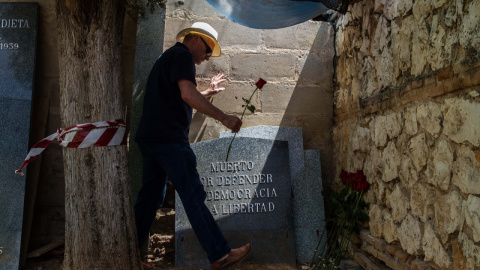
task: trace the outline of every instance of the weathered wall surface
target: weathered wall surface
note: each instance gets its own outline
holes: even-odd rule
[[[226,91],[213,97],[213,103],[226,112],[241,115],[243,102],[242,98],[249,98],[255,88],[254,83],[261,77],[268,82],[261,91],[257,91],[252,99],[252,104],[257,108],[253,115],[248,110],[243,120],[243,127],[266,125],[302,127],[304,136],[304,148],[321,150],[323,180],[328,180],[332,178],[331,118],[333,114],[332,101],[333,56],[334,31],[332,25],[310,21],[291,27],[275,30],[261,30],[248,28],[228,20],[205,1],[177,1],[169,0],[167,4],[164,47],[168,48],[174,44],[176,35],[181,29],[191,26],[193,22],[202,21],[209,23],[218,31],[219,39],[223,52],[221,57],[213,59],[197,67],[199,89],[207,88],[210,78],[221,72],[227,75],[229,81],[224,84]],[[191,142],[218,138],[220,132],[225,130],[221,123],[199,114],[195,114],[190,133]]]
[[[399,245],[406,252],[424,260],[436,269],[480,269],[480,45],[480,1],[473,0],[408,0],[404,1],[384,0],[367,0],[354,2],[349,8],[349,12],[338,21],[336,27],[336,68],[334,100],[334,128],[333,135],[336,173],[343,169],[349,171],[364,170],[368,181],[372,184],[368,197],[370,204],[370,231],[373,236],[384,239],[387,243]]]

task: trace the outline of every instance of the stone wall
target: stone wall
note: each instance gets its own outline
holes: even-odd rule
[[[336,174],[342,169],[349,171],[363,170],[372,185],[368,194],[371,235],[383,239],[390,244],[397,244],[407,253],[423,260],[436,269],[480,269],[480,48],[480,2],[473,0],[408,0],[404,1],[384,0],[365,0],[352,3],[347,14],[341,17],[336,25],[336,70],[334,92],[334,125],[333,134]]]
[[[193,22],[202,21],[209,23],[218,31],[219,39],[223,52],[221,57],[213,58],[197,67],[198,84],[201,90],[207,87],[211,77],[222,71],[229,78],[225,85],[226,91],[214,97],[212,103],[228,113],[242,114],[243,98],[249,98],[255,88],[254,83],[261,77],[268,82],[261,91],[257,91],[251,101],[256,108],[254,115],[247,111],[243,119],[243,127],[263,125],[302,127],[304,136],[304,148],[309,149],[320,149],[321,153],[322,171],[324,182],[333,178],[331,131],[333,110],[332,89],[334,46],[334,30],[332,26],[325,23],[309,21],[292,27],[274,30],[262,30],[248,28],[228,20],[205,1],[177,1],[169,0],[167,3],[164,46],[168,48],[174,44],[176,34],[183,28],[190,27]],[[225,131],[221,123],[200,114],[195,114],[190,132],[192,142],[218,138],[220,132]]]

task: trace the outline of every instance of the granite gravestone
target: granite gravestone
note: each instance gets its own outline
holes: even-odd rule
[[[228,161],[226,161],[226,154],[231,138],[224,138],[192,144],[192,148],[197,156],[197,167],[207,195],[206,203],[222,231],[230,246],[234,248],[248,243],[252,243],[252,250],[247,260],[269,263],[287,263],[295,265],[295,252],[290,173],[288,142],[253,138],[239,137],[234,140]],[[176,250],[176,265],[180,267],[206,267],[210,266],[205,254],[192,230],[180,201],[177,195],[176,202],[175,242]]]
[[[137,24],[137,31],[135,48],[135,57],[134,80],[131,103],[130,130],[131,134],[129,137],[129,168],[132,191],[132,199],[135,201],[142,184],[142,159],[140,150],[137,144],[134,140],[135,134],[139,123],[143,108],[143,103],[147,80],[151,69],[156,60],[161,54],[163,50],[164,28],[165,24],[164,17],[164,9],[158,8],[151,12],[146,12],[143,17],[139,18]]]
[[[325,224],[324,202],[322,193],[322,185],[320,155],[319,150],[303,150],[303,138],[302,129],[298,127],[265,126],[261,125],[242,129],[237,133],[237,137],[247,137],[286,141],[289,146],[290,169],[292,182],[294,223],[296,254],[298,262],[309,262],[312,258],[317,245],[321,242],[320,250],[326,243],[326,235],[321,239]],[[234,136],[232,132],[220,132],[221,138]]]
[[[0,270],[10,270],[19,268],[19,262],[25,190],[25,178],[14,174],[14,171],[20,167],[28,151],[30,119],[31,112],[32,94],[35,70],[35,60],[37,33],[38,3],[0,3],[0,117],[2,121],[0,128]]]

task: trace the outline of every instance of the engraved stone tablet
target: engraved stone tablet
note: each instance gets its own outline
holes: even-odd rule
[[[324,202],[322,192],[322,184],[320,158],[320,154],[318,150],[303,150],[302,129],[298,127],[257,126],[240,129],[236,137],[247,137],[287,141],[289,146],[289,159],[292,184],[295,242],[297,261],[303,263],[311,260],[319,242],[322,242],[320,248],[321,250],[326,240],[326,235],[321,239],[325,224]],[[220,133],[220,138],[233,136],[232,132],[224,132]]]
[[[37,34],[37,23],[38,3],[0,3],[0,117],[1,121],[0,132],[0,270],[10,270],[19,268],[19,262],[21,239],[26,177],[19,176],[14,173],[21,165],[28,152],[29,134],[32,94],[35,70],[35,58]]]
[[[288,148],[288,143],[283,141],[260,139],[256,138],[236,137],[233,143],[228,161],[226,161],[226,154],[231,138],[224,138],[192,144],[193,149],[197,156],[197,168],[205,188],[207,195],[206,203],[217,222],[229,244],[233,248],[239,247],[247,243],[252,243],[252,250],[247,260],[258,262],[295,264],[295,251],[292,209],[292,196]],[[192,230],[180,201],[177,195],[176,202],[176,224],[175,228],[176,254],[176,265],[180,267],[210,267],[206,255]]]

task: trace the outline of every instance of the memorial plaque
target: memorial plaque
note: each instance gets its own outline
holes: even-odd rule
[[[197,168],[207,194],[206,203],[231,247],[235,248],[248,243],[252,243],[252,250],[247,260],[268,263],[287,263],[295,265],[295,251],[290,172],[288,143],[283,141],[260,139],[256,138],[238,137],[233,142],[228,162],[226,155],[231,138],[224,138],[192,144],[192,148],[197,156]],[[189,223],[180,200],[177,195],[176,202],[176,223],[175,227],[176,257],[176,265],[180,267],[210,267],[206,254],[201,247]]]
[[[302,129],[298,127],[265,126],[261,125],[242,129],[238,132],[236,137],[247,137],[286,141],[289,145],[290,169],[292,182],[293,200],[294,225],[296,254],[298,262],[309,262],[312,258],[325,226],[325,221],[324,202],[322,192],[322,182],[321,173],[320,154],[318,150],[303,150],[303,142]],[[224,132],[220,133],[220,138],[233,136],[232,132]],[[322,245],[326,242],[326,235],[323,234]]]
[[[0,118],[2,122],[0,126],[0,270],[10,270],[19,268],[19,263],[25,190],[25,178],[14,173],[21,165],[28,151],[30,121],[32,97],[35,69],[35,58],[37,34],[38,3],[0,3]]]

